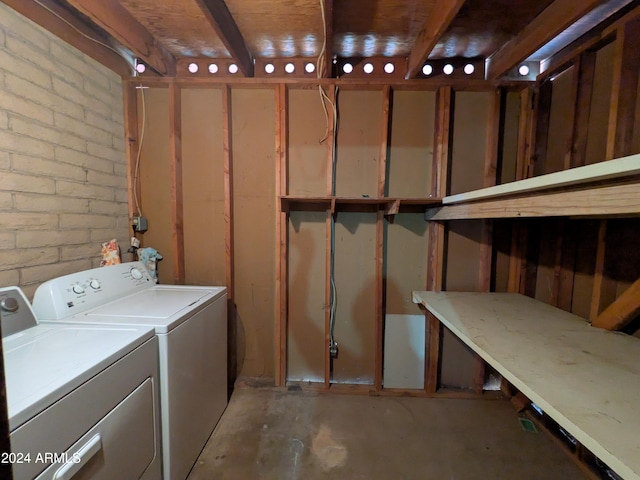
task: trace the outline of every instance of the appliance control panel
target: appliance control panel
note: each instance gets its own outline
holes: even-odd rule
[[[147,288],[154,286],[155,282],[141,262],[130,262],[78,272],[50,280],[39,286],[35,293],[33,301],[33,308],[38,319],[45,320],[60,320],[89,310],[98,306]]]

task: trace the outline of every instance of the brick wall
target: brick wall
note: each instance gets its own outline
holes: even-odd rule
[[[99,265],[101,243],[116,237],[125,252],[128,245],[127,188],[124,143],[122,86],[120,77],[0,2],[0,286],[21,285],[30,298],[40,283],[48,279]]]

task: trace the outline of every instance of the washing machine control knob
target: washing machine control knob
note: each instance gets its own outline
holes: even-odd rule
[[[95,290],[100,288],[101,286],[100,282],[96,279],[92,279],[89,284],[91,288]]]
[[[72,287],[73,292],[77,294],[81,294],[85,293],[85,291],[83,287],[81,285],[77,284]]]
[[[133,267],[130,271],[132,278],[136,280],[139,280],[143,278],[143,274],[137,267]]]
[[[19,303],[18,302],[15,298],[11,297],[3,298],[0,302],[0,309],[7,312],[13,312],[17,311],[19,307]]]

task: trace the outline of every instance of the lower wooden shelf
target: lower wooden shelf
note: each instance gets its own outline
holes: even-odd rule
[[[583,445],[624,479],[640,479],[640,417],[637,412],[640,398],[640,340],[632,336],[591,327],[584,319],[523,295],[507,293],[426,292],[413,292],[413,301],[422,305],[487,362]]]

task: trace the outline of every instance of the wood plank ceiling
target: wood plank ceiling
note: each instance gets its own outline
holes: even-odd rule
[[[405,78],[418,77],[425,62],[447,59],[469,59],[480,63],[487,59],[487,77],[492,80],[499,79],[581,19],[591,13],[590,27],[639,0],[288,0],[1,0],[59,35],[69,37],[77,47],[113,68],[113,51],[117,51],[131,62],[135,58],[150,68],[151,74],[170,76],[176,75],[176,64],[185,59],[220,59],[237,63],[241,75],[254,77],[254,65],[264,65],[266,61],[303,58],[313,62],[323,53],[325,58],[343,61],[350,59],[377,58],[395,59],[396,65],[405,65]],[[324,76],[335,76],[335,68],[325,70]],[[124,74],[128,67],[113,69]]]

